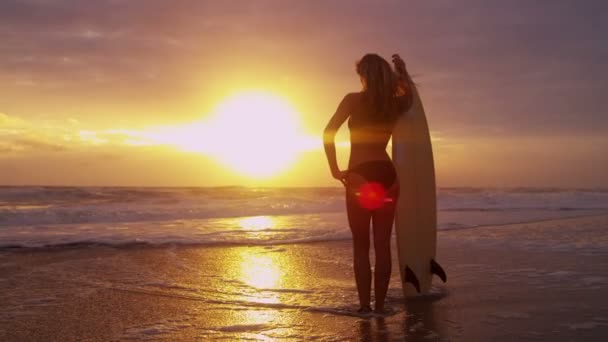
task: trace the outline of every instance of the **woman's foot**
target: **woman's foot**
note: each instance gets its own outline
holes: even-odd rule
[[[362,314],[368,314],[372,313],[372,310],[370,306],[361,306],[357,311],[357,313]]]
[[[388,316],[392,312],[390,308],[380,307],[376,307],[374,310],[374,314],[381,316]]]

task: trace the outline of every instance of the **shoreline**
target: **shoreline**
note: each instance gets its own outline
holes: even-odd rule
[[[133,241],[117,243],[93,241],[80,241],[40,246],[32,246],[12,245],[0,246],[0,253],[59,252],[65,250],[76,250],[86,248],[106,247],[120,249],[141,248],[210,248],[272,246],[286,246],[325,243],[348,241],[353,241],[350,236],[328,239],[321,237],[317,240],[287,241],[276,243],[270,240],[265,241],[254,244],[248,244],[240,242],[216,242],[212,243],[190,242],[170,242],[156,243],[144,241]],[[549,223],[559,221],[565,221],[589,218],[595,218],[608,217],[608,212],[603,209],[596,209],[601,213],[587,214],[583,214],[574,216],[540,219],[510,223],[485,224],[441,229],[437,230],[438,237],[443,234],[448,234],[451,232],[482,229],[496,229],[509,228],[509,226]],[[272,217],[293,216],[298,216],[302,214],[288,214],[284,215],[275,215]],[[162,222],[170,222],[173,220],[166,220],[164,221],[157,221],[143,222],[151,224]],[[67,227],[71,225],[78,227],[82,223],[61,224]],[[97,225],[103,225],[106,223],[94,223]],[[394,228],[393,231],[393,240],[395,233]],[[120,224],[129,224],[124,222]]]
[[[0,339],[15,341],[59,340],[68,341],[83,339],[97,341],[152,338],[174,340],[218,339],[317,339],[322,341],[351,340],[475,341],[550,340],[555,341],[598,340],[608,335],[608,306],[605,299],[608,294],[608,216],[573,218],[490,228],[440,231],[438,235],[438,258],[448,273],[448,284],[434,280],[433,295],[403,300],[396,262],[396,250],[393,250],[393,270],[387,303],[393,314],[386,317],[363,318],[353,314],[357,307],[352,266],[350,241],[316,242],[262,246],[155,246],[140,248],[89,247],[49,251],[0,252]]]

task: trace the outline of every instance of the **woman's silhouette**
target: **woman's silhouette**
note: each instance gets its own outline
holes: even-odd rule
[[[390,241],[396,202],[399,195],[399,187],[395,169],[386,149],[398,116],[408,110],[412,102],[412,94],[410,90],[411,79],[405,70],[405,64],[398,55],[393,55],[396,72],[392,70],[388,62],[376,54],[366,54],[356,65],[356,70],[360,78],[363,90],[359,92],[349,93],[344,97],[324,130],[324,145],[332,175],[345,185],[348,222],[353,236],[354,262],[354,270],[360,303],[359,313],[371,312],[370,297],[372,276],[369,258],[370,237],[370,221],[373,227],[373,236],[376,259],[374,276],[375,312],[383,312],[385,299],[391,274],[391,262]],[[350,132],[351,147],[348,170],[340,171],[336,159],[335,136],[338,129],[347,119]]]

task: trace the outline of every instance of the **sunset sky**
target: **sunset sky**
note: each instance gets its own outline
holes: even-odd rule
[[[345,93],[361,90],[353,64],[366,52],[377,52],[389,60],[392,53],[401,53],[420,88],[433,138],[439,186],[511,186],[608,187],[608,118],[606,104],[608,85],[608,4],[603,1],[549,1],[452,0],[434,1],[133,1],[1,0],[0,11],[0,184],[195,186],[242,185],[301,186],[339,185],[330,175],[321,143],[322,130]],[[338,148],[342,168],[346,166],[348,147]],[[337,139],[345,142],[348,137],[345,126]]]

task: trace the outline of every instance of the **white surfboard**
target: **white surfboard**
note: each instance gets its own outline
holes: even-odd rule
[[[435,260],[437,229],[436,188],[433,155],[429,130],[423,106],[416,88],[412,83],[413,101],[411,108],[399,118],[394,129],[392,139],[392,149],[393,159],[400,184],[400,195],[397,205],[395,220],[395,225],[400,272],[405,297],[421,293],[427,293],[431,286],[433,273],[438,274],[445,283],[445,273]]]

